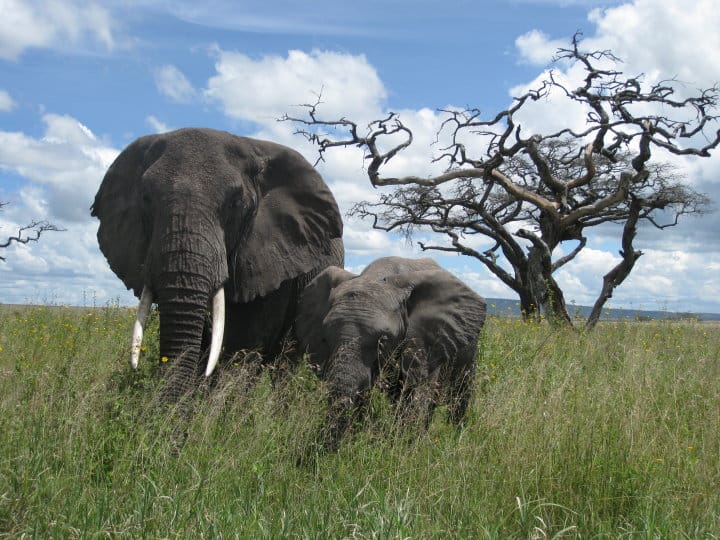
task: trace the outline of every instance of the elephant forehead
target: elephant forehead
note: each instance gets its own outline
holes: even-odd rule
[[[366,315],[369,313],[376,313],[393,311],[399,306],[399,301],[395,292],[392,288],[385,285],[374,283],[354,283],[348,282],[337,287],[331,295],[330,300],[333,310],[340,310],[344,311],[351,310],[355,312],[359,315]]]
[[[201,130],[181,130],[166,135],[148,150],[148,155],[156,155],[150,158],[152,165],[148,167],[147,174],[161,176],[167,180],[180,180],[184,178],[196,178],[207,183],[215,181],[227,182],[246,173],[253,173],[259,167],[255,152],[239,138],[227,134]]]
[[[237,163],[231,163],[224,154],[211,148],[205,149],[201,152],[194,148],[178,148],[176,149],[169,149],[148,169],[147,174],[156,175],[169,180],[195,179],[194,181],[202,180],[206,183],[222,178],[227,179],[239,175],[242,169]]]

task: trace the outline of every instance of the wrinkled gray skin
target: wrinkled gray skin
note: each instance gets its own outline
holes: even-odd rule
[[[342,222],[335,199],[320,176],[298,152],[274,143],[235,136],[230,133],[208,129],[185,129],[142,137],[127,147],[107,170],[92,207],[92,215],[99,219],[98,242],[112,269],[137,297],[148,286],[158,307],[160,319],[160,355],[170,359],[163,367],[167,382],[165,396],[170,402],[195,389],[205,366],[209,326],[207,315],[209,301],[222,285],[225,289],[226,319],[224,346],[225,357],[241,349],[260,348],[268,357],[274,355],[294,319],[299,293],[307,282],[329,265],[343,263]]]
[[[333,266],[323,271],[305,288],[299,305],[296,326],[300,347],[309,353],[309,361],[330,387],[325,448],[334,449],[353,418],[361,408],[368,391],[372,387],[381,371],[396,366],[397,376],[388,389],[389,396],[405,410],[417,415],[427,425],[438,400],[447,401],[452,421],[459,425],[465,416],[475,372],[478,338],[485,319],[486,305],[484,299],[430,259],[410,259],[389,257],[379,259],[368,266],[359,276]]]

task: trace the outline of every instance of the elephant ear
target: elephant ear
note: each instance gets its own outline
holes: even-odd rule
[[[315,277],[305,288],[302,293],[299,301],[295,325],[301,351],[310,350],[317,358],[321,362],[329,356],[330,351],[326,351],[322,337],[322,330],[323,322],[330,308],[330,297],[333,290],[342,283],[358,277],[352,273],[336,266],[330,266]]]
[[[485,319],[486,311],[486,304],[485,300],[452,274],[444,269],[438,269],[404,273],[386,279],[407,292],[406,303],[407,321],[406,338],[415,342],[429,353],[447,358],[454,358],[459,352],[477,340]]]
[[[102,181],[91,208],[91,215],[100,220],[97,236],[100,248],[114,273],[120,278],[128,289],[132,289],[138,298],[141,294],[144,283],[143,270],[149,239],[142,216],[142,177],[145,171],[162,153],[164,145],[157,135],[150,135],[137,140],[121,152],[109,168]]]
[[[256,177],[259,199],[257,211],[248,228],[248,233],[242,237],[234,256],[232,297],[235,302],[246,302],[275,290],[286,280],[314,274],[331,265],[343,265],[344,255],[341,238],[343,226],[337,204],[331,192],[317,171],[298,153],[288,148],[271,143],[263,143],[258,147],[256,160],[260,166]]]

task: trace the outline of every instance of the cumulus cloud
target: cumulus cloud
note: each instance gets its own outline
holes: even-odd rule
[[[34,198],[45,201],[41,206],[46,211],[39,218],[75,222],[87,221],[93,196],[105,171],[118,152],[99,141],[89,129],[72,117],[47,113],[43,118],[46,127],[43,138],[36,139],[20,132],[0,131],[0,169],[10,171],[28,180],[36,190],[26,191],[30,200]]]
[[[666,309],[670,311],[717,311],[716,293],[720,288],[720,253],[694,253],[685,251],[663,250],[645,250],[643,255],[636,264],[636,269],[621,287],[623,288],[623,298],[625,302],[644,309]]]
[[[0,0],[0,59],[17,60],[27,48],[65,48],[69,45],[78,45],[88,41],[100,44],[107,49],[112,49],[115,43],[111,17],[106,9],[97,4],[73,1],[43,0]]]
[[[594,27],[594,34],[586,33],[582,47],[591,50],[610,50],[623,60],[622,70],[630,76],[643,75],[647,82],[653,83],[663,79],[674,78],[687,84],[690,91],[717,83],[720,72],[720,57],[716,54],[720,47],[720,35],[716,30],[720,24],[720,11],[716,9],[715,0],[700,0],[690,3],[680,0],[636,0],[614,7],[593,9],[588,16],[588,20]],[[568,47],[570,35],[554,39],[539,30],[532,30],[517,39],[516,46],[521,58],[528,61],[541,60],[550,51],[554,51],[560,46]]]
[[[720,75],[720,58],[717,53],[720,48],[720,35],[717,31],[720,21],[720,13],[714,0],[697,0],[691,3],[680,0],[637,0],[619,6],[605,9],[594,9],[589,16],[589,21],[596,26],[596,34],[592,39],[591,44],[610,46],[625,62],[628,73],[645,74],[653,83],[659,78],[675,77],[687,83],[691,89],[708,86],[717,82]]]
[[[196,97],[196,90],[181,70],[173,65],[165,65],[158,68],[154,71],[154,78],[158,91],[176,103],[189,103]]]
[[[548,35],[538,30],[532,30],[516,38],[515,44],[523,60],[533,64],[544,65],[550,62],[560,47],[567,47],[567,42],[559,39],[554,40],[550,39]]]
[[[133,297],[112,272],[98,248],[96,237],[97,224],[89,219],[83,223],[69,223],[62,232],[50,232],[43,235],[39,242],[26,245],[13,244],[4,250],[5,262],[0,265],[0,302],[16,304],[41,304],[52,303],[101,306],[118,300],[123,304],[133,304]],[[27,216],[18,215],[27,210],[19,205],[12,212],[0,213],[0,237],[19,226],[28,222]]]
[[[34,219],[46,219],[66,231],[44,233],[39,242],[26,245],[13,244],[2,253],[7,259],[0,267],[0,303],[67,303],[85,305],[101,305],[119,298],[127,304],[132,297],[113,274],[98,249],[96,237],[97,221],[90,217],[89,208],[105,171],[119,152],[97,138],[89,128],[70,116],[47,114],[42,118],[46,128],[42,137],[35,138],[19,132],[0,131],[0,170],[23,178],[27,183],[14,195],[7,198],[8,205],[0,213],[0,238],[6,237]]]
[[[276,56],[267,56],[252,58],[240,52],[222,50],[217,47],[215,68],[218,74],[210,78],[204,93],[209,100],[218,103],[226,114],[232,118],[263,124],[273,122],[285,113],[294,114],[296,105],[315,102],[321,92],[323,114],[332,117],[346,116],[361,121],[374,118],[379,114],[386,96],[386,91],[375,69],[364,56],[316,50],[309,53],[296,50],[290,51],[286,57]]]
[[[14,109],[17,105],[8,92],[4,91],[5,90],[0,90],[0,112],[8,112]]]

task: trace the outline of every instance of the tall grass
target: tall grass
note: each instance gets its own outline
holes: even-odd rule
[[[215,388],[199,397],[183,450],[176,456],[172,446],[172,417],[156,406],[158,353],[153,319],[140,371],[131,373],[127,359],[133,312],[119,308],[95,309],[36,308],[0,314],[0,537],[69,537],[414,538],[676,537],[701,538],[720,536],[720,340],[716,327],[695,323],[607,323],[589,335],[506,319],[489,319],[481,342],[476,392],[466,428],[456,433],[439,409],[428,432],[409,441],[393,427],[391,410],[383,396],[374,394],[365,427],[344,441],[336,454],[320,455],[298,467],[297,458],[306,454],[323,422],[324,387],[303,367],[283,383],[273,386],[267,374],[250,384],[242,366],[227,366]]]

